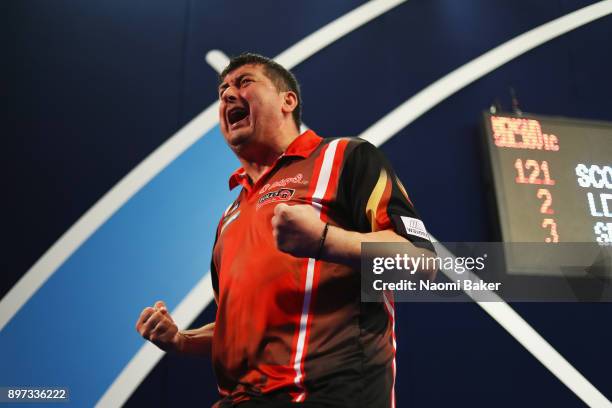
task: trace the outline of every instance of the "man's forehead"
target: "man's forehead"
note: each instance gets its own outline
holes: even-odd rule
[[[245,64],[228,73],[223,79],[222,84],[230,82],[234,79],[242,75],[247,74],[251,74],[264,73],[264,66],[261,64]]]

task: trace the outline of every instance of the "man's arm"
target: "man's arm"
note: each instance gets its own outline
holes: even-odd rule
[[[391,229],[366,233],[361,233],[352,231],[348,231],[341,228],[330,225],[327,233],[321,253],[321,259],[326,261],[348,265],[356,269],[361,268],[361,243],[366,242],[405,243],[407,247],[407,255],[412,258],[419,258],[422,254],[425,258],[436,255],[431,251],[416,246],[405,238],[399,235]],[[415,278],[420,279],[432,280],[435,278],[436,270],[432,269],[421,268],[416,271]],[[394,256],[390,252],[388,255],[380,254],[380,256]]]
[[[214,332],[215,322],[213,322],[200,327],[201,328],[179,331],[179,335],[181,339],[180,344],[178,348],[178,352],[186,354],[195,355],[206,356],[210,357],[212,353],[212,343]]]
[[[211,323],[196,329],[179,331],[177,326],[168,312],[164,302],[158,300],[153,307],[148,307],[143,310],[136,324],[136,329],[142,337],[153,343],[162,350],[186,354],[211,357],[212,349],[212,341],[214,332],[215,322]]]
[[[435,255],[431,251],[417,247],[408,240],[389,229],[366,233],[345,230],[339,227],[329,226],[320,253],[319,249],[325,226],[312,206],[308,205],[294,205],[278,204],[275,208],[274,216],[272,219],[273,233],[278,249],[297,257],[315,258],[319,255],[321,260],[347,265],[359,270],[361,262],[361,242],[395,242],[406,243],[409,247],[408,255],[416,258],[422,254],[426,257]],[[434,280],[436,271],[423,268],[416,271],[415,278]]]
[[[354,270],[360,270],[361,244],[365,242],[382,242],[405,243],[407,255],[413,258],[434,256],[434,249],[429,240],[428,235],[404,187],[381,151],[368,142],[356,139],[349,142],[346,148],[348,152],[339,177],[334,204],[335,211],[340,214],[351,230],[346,230],[330,225],[324,238],[325,224],[312,206],[304,205],[289,206],[282,204],[277,205],[272,223],[274,236],[279,249],[298,257],[320,258],[327,261],[351,266]],[[434,279],[436,270],[419,269],[412,277],[416,279]],[[386,255],[381,252],[380,256],[393,256],[392,252]],[[412,229],[408,229],[407,224],[414,224]]]

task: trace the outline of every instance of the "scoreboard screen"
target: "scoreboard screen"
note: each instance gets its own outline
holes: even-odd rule
[[[522,116],[484,113],[484,121],[486,153],[488,157],[502,240],[506,242],[555,244],[560,243],[589,243],[609,247],[612,243],[612,123],[579,120],[526,114]]]

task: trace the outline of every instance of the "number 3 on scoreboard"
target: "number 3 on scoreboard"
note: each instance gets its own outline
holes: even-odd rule
[[[557,232],[557,225],[553,218],[545,218],[542,223],[542,228],[547,229],[545,228],[550,227],[550,236],[545,238],[545,242],[548,243],[557,243],[559,240],[559,236]]]

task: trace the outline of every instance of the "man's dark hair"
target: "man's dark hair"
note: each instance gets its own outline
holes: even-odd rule
[[[301,121],[301,115],[302,103],[300,89],[298,81],[292,73],[276,62],[271,59],[255,53],[243,53],[237,56],[232,57],[229,63],[219,75],[219,84],[221,84],[226,76],[231,72],[242,66],[247,64],[262,65],[264,68],[264,72],[269,79],[274,83],[278,91],[292,91],[297,95],[298,103],[297,107],[293,110],[292,115],[298,130],[300,129]]]

